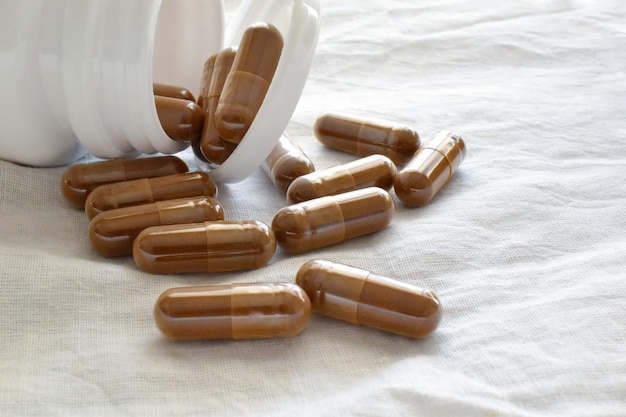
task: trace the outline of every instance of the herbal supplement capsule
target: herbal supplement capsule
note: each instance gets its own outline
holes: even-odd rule
[[[105,184],[142,178],[155,177],[187,172],[189,167],[179,158],[172,156],[156,157],[124,160],[120,159],[102,161],[93,163],[72,165],[62,174],[61,187],[62,194],[69,203],[77,208],[83,209],[88,195],[97,187]]]
[[[272,225],[277,241],[287,253],[298,253],[331,245],[353,238],[378,231],[387,226],[392,219],[395,209],[393,200],[387,191],[377,187],[371,187],[331,196],[323,197],[285,207],[279,210],[274,217]]]
[[[416,207],[427,204],[451,177],[460,165],[466,154],[466,150],[464,142],[460,136],[448,131],[440,131],[431,138],[415,155],[408,165],[397,174],[394,184],[395,193],[399,200],[406,205]]]
[[[285,135],[281,135],[279,141],[268,156],[261,165],[262,169],[267,175],[275,186],[281,191],[285,193],[293,180],[303,175],[311,173],[315,171],[314,165],[301,149],[294,145]]]
[[[161,96],[155,96],[155,103],[159,120],[163,129],[169,138],[175,141],[191,141],[200,138],[204,122],[204,113],[201,107],[192,101]]]
[[[203,132],[206,128],[209,122],[206,112],[207,110],[207,98],[215,65],[215,61],[217,57],[217,53],[206,60],[204,65],[199,95],[197,101],[198,104],[205,113],[205,121],[203,127]],[[195,156],[205,162],[209,162],[201,153],[200,146],[202,134],[201,137],[190,141],[191,147]]]
[[[397,169],[393,162],[388,157],[381,155],[372,155],[348,163],[335,166],[298,177],[292,182],[287,191],[287,197],[292,203],[305,201],[324,196],[334,195],[353,190],[370,187],[379,187],[388,190],[393,184]]]
[[[381,154],[390,158],[394,163],[399,164],[405,163],[416,151],[421,143],[418,133],[410,127],[400,124],[383,121],[377,121],[340,114],[332,113],[327,113],[318,117],[314,126],[314,131],[317,138],[321,143],[328,147],[362,156],[366,156],[374,154]]]
[[[232,153],[237,145],[226,141],[221,138],[217,130],[215,123],[215,114],[226,79],[232,68],[236,55],[236,49],[231,47],[223,50],[218,54],[216,59],[212,78],[208,95],[205,101],[206,120],[200,140],[200,152],[196,151],[196,155],[200,154],[201,159],[207,162],[219,165],[223,163]]]
[[[155,304],[154,317],[157,326],[164,335],[173,339],[254,339],[295,336],[304,329],[310,316],[311,306],[307,295],[298,285],[287,283],[246,283],[241,284],[186,287],[173,288],[162,293]]]
[[[153,83],[153,94],[159,96],[169,97],[178,99],[182,99],[190,101],[195,101],[193,94],[187,89],[182,87],[163,84],[157,83]]]
[[[217,193],[216,183],[205,172],[189,172],[153,178],[143,178],[135,180],[125,181],[99,186],[87,198],[85,205],[85,211],[90,219],[102,212],[108,210],[160,201],[186,197],[203,196],[215,197]]]
[[[92,246],[102,255],[110,257],[132,254],[133,241],[142,230],[152,226],[201,222],[205,221],[224,220],[224,210],[217,200],[206,196],[197,197],[177,199],[115,209],[100,213],[92,219],[89,225],[88,233]]]
[[[278,65],[283,46],[283,39],[281,34],[275,26],[267,23],[257,23],[252,25],[244,32],[232,70],[227,79],[215,115],[215,121],[217,129],[221,137],[228,142],[239,143],[242,139],[253,121],[264,99]]]
[[[203,70],[201,81],[200,91],[198,95],[197,103],[205,112],[206,99],[209,93],[210,86],[216,59],[218,54],[214,54],[206,60],[204,65]]]
[[[375,274],[369,271],[341,264],[323,260],[312,260],[303,265],[297,273],[296,282],[308,294],[314,311],[334,318],[352,323],[371,327],[412,338],[424,338],[435,330],[440,321],[442,314],[441,304],[436,294],[431,291]]]
[[[268,226],[255,220],[237,221],[229,221],[223,220],[189,224],[157,226],[145,229],[136,238],[133,245],[133,256],[136,264],[146,272],[166,274],[171,273],[204,272],[222,272],[258,268],[267,264],[274,254],[276,246],[275,235]]]

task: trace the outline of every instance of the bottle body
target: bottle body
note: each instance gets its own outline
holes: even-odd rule
[[[162,128],[156,108],[153,92],[153,83],[179,85],[199,93],[205,60],[227,46],[237,45],[245,29],[256,22],[267,22],[277,26],[286,42],[273,79],[255,118],[234,153],[216,168],[198,158],[198,167],[211,173],[217,182],[236,182],[245,179],[260,165],[279,139],[289,121],[301,94],[312,62],[319,33],[320,0],[243,0],[235,12],[229,27],[225,31],[223,0],[53,0],[3,0],[0,9],[0,98],[3,110],[0,114],[0,159],[40,167],[66,165],[88,153],[101,158],[130,158],[142,153],[174,154],[186,148],[190,143],[171,140]]]
[[[141,153],[176,153],[188,145],[170,140],[160,126],[154,102],[152,85],[154,81],[195,87],[199,83],[203,57],[221,48],[223,28],[223,8],[220,0],[193,0],[181,6],[172,0],[153,1],[141,0],[130,2],[123,0],[37,0],[29,1],[9,0],[4,2],[0,20],[0,26],[4,28],[0,42],[0,92],[4,111],[0,113],[0,125],[4,126],[0,139],[0,159],[35,166],[56,166],[70,163],[88,152],[103,158],[131,157]],[[198,54],[184,54],[167,44],[185,44],[185,51],[196,49]],[[191,37],[190,32],[203,31],[198,39]],[[176,31],[165,33],[170,27],[176,27]]]

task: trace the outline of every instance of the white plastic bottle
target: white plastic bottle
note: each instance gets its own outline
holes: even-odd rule
[[[282,33],[285,44],[278,67],[263,104],[244,139],[230,157],[217,168],[206,166],[218,182],[234,182],[244,179],[264,160],[280,137],[292,115],[305,83],[313,57],[319,33],[320,0],[244,0],[235,13],[229,27],[224,31],[224,8],[221,0],[0,0],[0,159],[35,166],[55,166],[70,163],[88,152],[102,158],[132,157],[142,153],[175,153],[185,148],[188,144],[172,141],[163,131],[157,116],[152,90],[153,82],[179,85],[195,91],[199,88],[204,61],[224,47],[238,45],[242,33],[250,24],[260,21],[274,24]]]

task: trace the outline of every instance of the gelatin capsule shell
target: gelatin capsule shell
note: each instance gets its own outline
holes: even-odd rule
[[[163,129],[169,138],[175,141],[188,141],[197,140],[201,137],[205,116],[204,112],[198,104],[193,101],[161,96],[155,96],[155,104],[159,120]]]
[[[268,156],[263,162],[261,167],[272,182],[281,192],[286,193],[288,188],[293,181],[297,178],[315,171],[315,167],[312,161],[306,156],[302,150],[292,143],[287,136],[281,135],[280,139]]]
[[[374,274],[366,270],[326,260],[314,260],[306,263],[299,270],[296,276],[296,283],[304,289],[309,296],[313,310],[324,315],[355,324],[366,326],[412,338],[424,338],[431,334],[437,327],[441,319],[443,309],[440,301],[434,292],[389,278]]]
[[[396,164],[404,164],[418,150],[420,143],[420,138],[417,132],[408,126],[387,121],[378,121],[360,117],[338,113],[324,113],[318,117],[314,126],[314,132],[317,139],[327,147],[362,156],[380,154],[388,157]]]
[[[93,247],[101,254],[108,257],[127,255],[132,254],[132,247],[135,239],[141,231],[149,227],[162,225],[181,224],[193,222],[224,220],[224,212],[220,202],[210,197],[203,196],[190,198],[177,199],[115,209],[103,212],[94,217],[90,222],[88,230],[89,239]]]
[[[262,104],[279,62],[284,43],[281,33],[275,26],[267,23],[255,23],[244,32],[231,71],[226,80],[215,115],[215,123],[221,138],[229,142],[238,143],[242,140]]]
[[[325,196],[341,194],[346,192],[369,187],[377,187],[389,190],[393,184],[397,171],[395,164],[386,156],[377,154],[357,159],[353,161],[310,173],[299,177],[294,180],[287,191],[287,195],[290,202],[295,203]]]
[[[118,159],[97,162],[86,164],[75,164],[66,169],[62,176],[61,183],[61,191],[66,200],[74,207],[84,209],[87,197],[96,187],[106,184],[142,178],[158,177],[185,172],[189,171],[187,165],[180,159],[174,156],[157,157],[130,159],[126,160]]]
[[[172,288],[162,293],[155,304],[154,317],[157,326],[163,334],[172,339],[256,339],[278,337],[288,337],[296,335],[302,331],[308,322],[311,310],[310,302],[306,292],[293,283],[244,283],[239,284]]]
[[[381,230],[391,222],[395,211],[395,205],[392,198],[387,191],[377,187],[369,187],[332,196],[322,197],[284,207],[275,214],[272,225],[277,241],[284,250],[289,253],[299,253],[331,245]]]
[[[429,203],[432,199],[451,178],[465,157],[465,144],[461,137],[454,133],[447,131],[440,131],[433,136],[414,156],[411,160],[396,176],[394,183],[395,194],[404,205],[412,207],[419,207]]]
[[[275,253],[276,243],[273,231],[266,225],[255,220],[235,221],[224,221],[158,226],[147,228],[138,235],[133,244],[133,256],[137,265],[146,272],[157,273],[221,272],[260,268],[268,263]]]
[[[217,196],[217,186],[210,176],[203,172],[188,172],[184,173],[152,178],[145,178],[108,184],[97,187],[87,198],[85,205],[85,211],[90,219],[103,211],[137,205],[186,197],[204,196],[213,197]]]

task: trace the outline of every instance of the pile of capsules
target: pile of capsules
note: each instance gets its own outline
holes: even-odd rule
[[[222,272],[261,268],[271,261],[278,243],[286,253],[297,254],[321,248],[381,230],[391,222],[396,206],[389,191],[393,186],[397,199],[407,206],[417,207],[428,203],[457,170],[465,155],[465,144],[459,135],[444,130],[435,134],[421,147],[418,133],[404,125],[330,113],[319,116],[314,127],[315,136],[324,146],[358,155],[358,160],[317,171],[304,153],[283,135],[261,167],[278,189],[285,193],[290,204],[277,211],[270,226],[256,220],[225,220],[224,210],[217,198],[217,185],[206,172],[189,172],[187,165],[175,155],[71,165],[63,174],[61,188],[68,203],[85,210],[90,220],[88,234],[93,248],[105,257],[132,255],[138,267],[149,273],[170,274],[201,272]],[[295,283],[254,283],[173,288],[162,293],[155,304],[154,317],[158,327],[166,336],[176,339],[249,339],[292,336],[304,330],[312,310],[334,318],[414,338],[424,338],[434,331],[442,316],[441,302],[433,292],[350,266],[319,259],[306,262],[297,273]],[[173,140],[189,140],[198,158],[219,163],[206,149],[232,151],[237,144],[224,139],[243,136],[266,94],[251,86],[260,76],[248,72],[255,66],[239,67],[240,52],[262,44],[274,45],[278,30],[266,24],[255,24],[246,31],[232,66],[223,64],[220,57],[227,55],[232,59],[234,50],[229,48],[207,61],[198,102],[186,89],[155,84],[155,99],[162,125]],[[217,94],[214,84],[220,78],[228,89],[254,89],[262,101],[245,99],[240,93]],[[248,81],[236,87],[230,87],[233,71]],[[183,122],[191,110],[201,109],[194,123]],[[206,141],[208,130],[220,143]],[[263,78],[265,91],[271,79]],[[229,132],[217,128],[221,125],[228,126]]]

